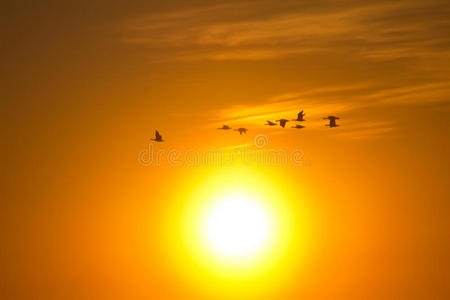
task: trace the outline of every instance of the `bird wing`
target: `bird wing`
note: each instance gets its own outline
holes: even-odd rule
[[[155,134],[156,139],[160,139],[163,137],[158,133],[160,132],[156,131]]]

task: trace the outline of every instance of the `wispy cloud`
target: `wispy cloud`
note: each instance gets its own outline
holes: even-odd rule
[[[305,11],[300,8],[295,11],[276,11],[272,14],[264,14],[259,18],[239,17],[239,12],[260,9],[256,3],[232,3],[153,15],[130,21],[127,26],[124,42],[146,45],[150,47],[169,49],[174,50],[170,53],[171,59],[184,60],[262,60],[303,53],[323,51],[327,52],[348,51],[367,59],[376,60],[387,60],[434,55],[448,53],[450,42],[450,24],[445,13],[449,6],[430,2],[404,1],[361,4],[339,8],[332,5],[312,11]]]
[[[396,124],[392,121],[350,121],[345,124],[346,126],[339,132],[335,134],[338,136],[343,137],[351,139],[364,139],[378,137],[383,137],[392,133],[396,128]]]
[[[265,121],[283,118],[294,119],[299,109],[307,111],[308,129],[324,130],[324,116],[331,114],[348,115],[366,108],[374,109],[395,104],[405,105],[448,102],[450,98],[450,23],[448,19],[450,3],[438,0],[422,1],[350,1],[345,4],[324,0],[301,3],[294,1],[280,3],[273,1],[243,2],[228,2],[222,4],[146,15],[130,20],[125,25],[123,42],[153,49],[155,61],[218,61],[235,60],[258,61],[274,60],[286,57],[311,57],[312,63],[319,71],[337,67],[326,60],[343,61],[337,68],[349,67],[349,71],[338,69],[344,78],[336,78],[336,85],[329,85],[321,80],[323,76],[309,73],[305,78],[317,76],[304,85],[305,89],[301,91],[296,85],[290,92],[269,96],[256,104],[233,105],[204,116],[209,125],[236,124],[261,126]],[[363,118],[350,121],[344,118],[340,121],[344,126],[339,135],[355,138],[386,135],[397,127],[389,120],[371,120],[370,124]]]
[[[240,124],[252,126],[261,126],[267,120],[274,120],[282,118],[295,118],[300,109],[305,110],[308,130],[324,130],[324,122],[323,117],[329,115],[348,116],[352,114],[351,118],[339,120],[343,127],[338,136],[359,139],[385,135],[393,131],[397,128],[396,122],[389,120],[373,120],[373,114],[370,121],[364,117],[358,118],[358,112],[364,110],[368,111],[394,104],[403,105],[430,102],[442,102],[450,100],[450,82],[437,82],[418,85],[412,85],[399,88],[386,87],[382,88],[363,84],[310,89],[299,93],[286,93],[271,98],[258,105],[236,105],[217,111],[214,118],[211,124]],[[345,97],[345,101],[341,101]]]
[[[352,87],[346,86],[340,88],[336,87],[331,87],[327,89],[313,89],[299,93],[288,93],[276,96],[269,99],[258,105],[235,105],[228,108],[216,111],[214,120],[211,125],[218,125],[224,123],[233,125],[238,124],[249,126],[262,126],[267,119],[273,121],[282,118],[295,119],[300,109],[307,111],[306,117],[309,130],[318,130],[323,129],[326,122],[322,118],[329,114],[340,114],[349,112],[361,106],[351,102],[336,101],[332,102],[321,99],[321,95],[325,92],[334,91],[335,93],[346,92],[351,89],[356,90],[362,85],[356,85]]]
[[[450,100],[450,81],[444,81],[442,82],[436,82],[414,85],[392,88],[381,90],[367,96],[368,99],[372,99],[384,103],[402,103],[406,104],[413,103],[440,102]]]

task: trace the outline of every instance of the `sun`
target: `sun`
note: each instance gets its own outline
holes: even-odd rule
[[[206,223],[204,227],[207,240],[211,245],[214,250],[223,255],[231,257],[240,257],[250,255],[260,249],[268,239],[269,229],[269,219],[267,214],[258,200],[251,196],[243,193],[236,193],[223,196],[218,200],[207,214]]]
[[[306,235],[309,226],[305,208],[298,205],[303,197],[296,188],[295,201],[292,200],[294,190],[284,176],[271,173],[263,167],[253,168],[246,166],[231,166],[219,169],[195,170],[174,192],[177,200],[171,208],[171,213],[165,217],[167,224],[165,235],[168,239],[167,252],[168,257],[189,285],[193,284],[200,288],[217,292],[217,284],[223,286],[224,292],[242,294],[255,288],[263,294],[270,289],[274,289],[291,270],[291,266],[304,256],[307,244]]]

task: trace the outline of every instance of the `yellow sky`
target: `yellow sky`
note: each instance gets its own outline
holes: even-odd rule
[[[449,187],[450,39],[449,4],[445,1],[211,1],[6,1],[2,6],[2,109],[3,181],[5,186],[2,198],[2,293],[8,299],[413,299],[449,299]],[[282,217],[283,239],[255,269],[249,268],[239,276],[199,253],[205,250],[188,243],[182,227],[196,218],[188,214],[201,206],[196,191],[212,188],[208,183],[217,176],[225,181],[222,190],[237,179],[271,196],[266,205]],[[300,108],[306,111],[305,129],[265,126],[266,120],[294,119]],[[216,129],[224,124],[250,129],[245,135]],[[149,150],[160,154],[160,162],[139,159],[141,153]],[[325,127],[327,115],[339,115],[338,128]],[[260,162],[257,155],[285,154],[286,161],[274,161],[272,156]],[[214,165],[204,155],[223,155],[229,160]],[[149,143],[156,129],[163,135],[165,143]],[[229,161],[230,153],[249,153],[248,159]],[[191,153],[198,154],[201,159],[193,166]],[[251,178],[261,178],[261,188]],[[262,138],[263,147],[254,140]]]

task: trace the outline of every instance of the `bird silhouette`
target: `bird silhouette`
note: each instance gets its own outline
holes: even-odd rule
[[[340,126],[336,124],[336,120],[340,119],[339,117],[333,116],[329,116],[323,119],[325,120],[329,120],[330,122],[330,123],[325,125],[325,126],[329,126],[330,128]]]
[[[301,129],[306,127],[301,125],[300,125],[296,125],[291,127],[292,128]]]
[[[299,112],[297,116],[297,119],[291,120],[294,121],[298,121],[302,122],[300,121],[305,121],[304,116],[306,115],[303,111],[303,110]]]
[[[279,122],[281,127],[283,127],[283,129],[288,121],[289,123],[289,120],[285,119],[279,119],[281,120],[276,120],[276,122]]]
[[[267,119],[267,123],[263,125],[273,126],[276,126],[277,124],[268,120]]]
[[[231,127],[227,125],[223,125],[221,128],[217,128],[217,129],[222,130],[228,130],[233,129]]]
[[[244,135],[246,133],[248,129],[244,128],[237,128],[239,129],[234,129],[235,131],[239,131],[239,132],[241,136],[244,132]]]
[[[161,135],[160,135],[158,131],[155,132],[155,136],[154,140],[153,138],[150,139],[157,142],[161,142],[165,141],[163,140]]]

